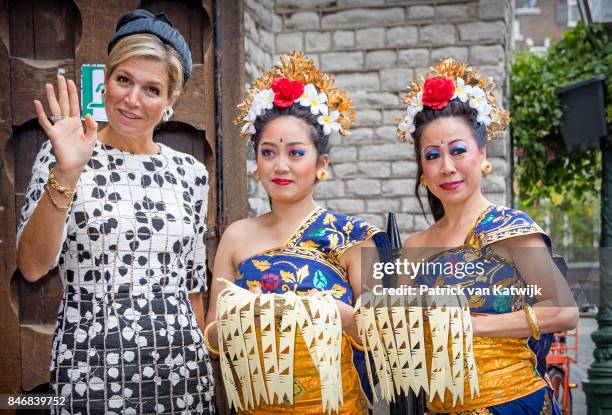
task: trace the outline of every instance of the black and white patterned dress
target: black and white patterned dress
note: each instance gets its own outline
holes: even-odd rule
[[[67,405],[55,413],[106,414],[179,414],[213,413],[213,381],[209,359],[187,293],[206,290],[205,241],[208,182],[205,166],[190,156],[160,144],[160,153],[152,155],[135,155],[98,143],[80,178],[75,198],[66,221],[64,242],[57,259],[64,289],[63,299],[59,308],[50,368],[52,390],[58,396],[68,396]],[[55,161],[48,140],[37,155],[18,231],[18,241],[24,227],[44,193],[44,186]]]

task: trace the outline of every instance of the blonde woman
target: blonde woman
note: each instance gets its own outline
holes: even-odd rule
[[[162,119],[168,120],[181,90],[191,71],[191,57],[185,40],[163,15],[154,15],[144,10],[137,10],[121,18],[109,46],[103,96],[109,124],[98,133],[96,122],[87,115],[84,129],[80,119],[79,98],[75,83],[58,75],[58,94],[49,83],[46,92],[51,115],[48,120],[40,101],[35,101],[39,122],[49,138],[37,155],[18,231],[18,266],[27,281],[36,281],[57,263],[64,288],[53,343],[50,380],[54,395],[65,398],[64,405],[52,408],[53,413],[107,414],[166,413],[213,413],[213,387],[209,360],[190,300],[206,288],[204,239],[208,189],[206,168],[190,155],[180,153],[153,141],[153,129]]]

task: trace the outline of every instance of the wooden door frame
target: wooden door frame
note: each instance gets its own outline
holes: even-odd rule
[[[0,291],[3,295],[3,301],[0,301],[0,360],[2,367],[0,371],[0,393],[16,393],[20,391],[21,381],[21,351],[19,334],[18,305],[15,287],[11,286],[12,276],[15,270],[16,256],[16,239],[15,228],[16,218],[14,194],[14,171],[9,171],[14,164],[12,151],[7,151],[7,145],[12,134],[12,108],[11,93],[0,94],[0,241],[0,253]],[[2,0],[0,4],[0,24],[2,32],[0,44],[0,91],[11,91],[10,68],[10,57],[8,37],[9,25],[8,13],[2,12],[8,8],[7,0]]]
[[[247,148],[240,136],[238,128],[232,122],[238,115],[237,105],[243,97],[245,81],[244,70],[244,7],[243,0],[214,0],[214,42],[216,54],[215,61],[216,128],[217,192],[217,225],[214,242],[218,243],[223,232],[232,222],[247,217],[248,206],[246,160]],[[213,361],[213,373],[215,380],[215,397],[217,413],[221,415],[230,415],[231,411],[228,404],[218,361]],[[209,245],[209,261],[214,262],[212,255],[218,247]]]
[[[245,81],[244,70],[244,15],[243,0],[215,0],[215,48],[217,52],[216,67],[216,83],[215,87],[217,107],[216,115],[217,119],[217,151],[218,169],[217,194],[222,195],[218,202],[218,223],[221,224],[220,234],[234,221],[247,217],[248,209],[246,162],[247,146],[240,137],[238,128],[232,122],[238,115],[237,105],[243,97]]]

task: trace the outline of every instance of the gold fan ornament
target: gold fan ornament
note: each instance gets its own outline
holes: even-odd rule
[[[372,356],[373,369],[370,359],[366,359],[366,369],[371,386],[374,392],[374,374],[378,379],[382,399],[388,402],[394,402],[397,395],[406,394],[411,390],[418,395],[421,390],[428,394],[431,402],[437,396],[444,402],[446,391],[450,391],[453,407],[459,401],[464,402],[464,382],[467,378],[471,398],[479,394],[478,375],[473,350],[473,330],[468,304],[465,296],[422,296],[383,296],[364,293],[357,301],[354,314],[359,334],[364,350]],[[431,344],[431,355],[426,355],[426,338]],[[373,399],[378,400],[376,391]]]
[[[323,412],[339,414],[339,408],[343,403],[342,381],[340,358],[342,338],[342,325],[339,312],[334,299],[329,293],[321,293],[314,296],[300,297],[291,291],[281,294],[268,293],[256,294],[246,290],[226,280],[222,280],[227,286],[220,292],[217,302],[216,317],[218,324],[220,367],[229,405],[238,411],[254,409],[263,404],[272,405],[286,404],[292,406],[294,399],[294,355],[296,335],[302,337],[320,377]],[[257,338],[257,321],[261,335]]]

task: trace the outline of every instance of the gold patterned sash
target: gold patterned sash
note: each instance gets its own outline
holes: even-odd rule
[[[239,411],[237,415],[249,415],[278,414],[287,415],[291,414],[298,415],[320,415],[324,413],[321,394],[321,384],[319,374],[313,363],[309,352],[301,335],[297,335],[295,340],[294,361],[294,381],[293,385],[294,401],[292,405],[270,405],[262,404],[257,409],[248,411]],[[343,401],[339,408],[339,414],[365,415],[367,411],[367,402],[361,390],[358,374],[352,363],[352,348],[343,335],[341,354],[342,389]],[[260,338],[259,328],[256,336]]]
[[[527,344],[527,339],[515,338],[504,338],[474,337],[474,351],[477,365],[480,390],[480,395],[471,398],[467,395],[463,405],[452,406],[452,402],[448,391],[443,403],[437,398],[428,403],[428,407],[434,412],[446,413],[473,414],[475,410],[501,404],[526,396],[540,389],[547,384],[538,374],[536,370],[536,357]]]

